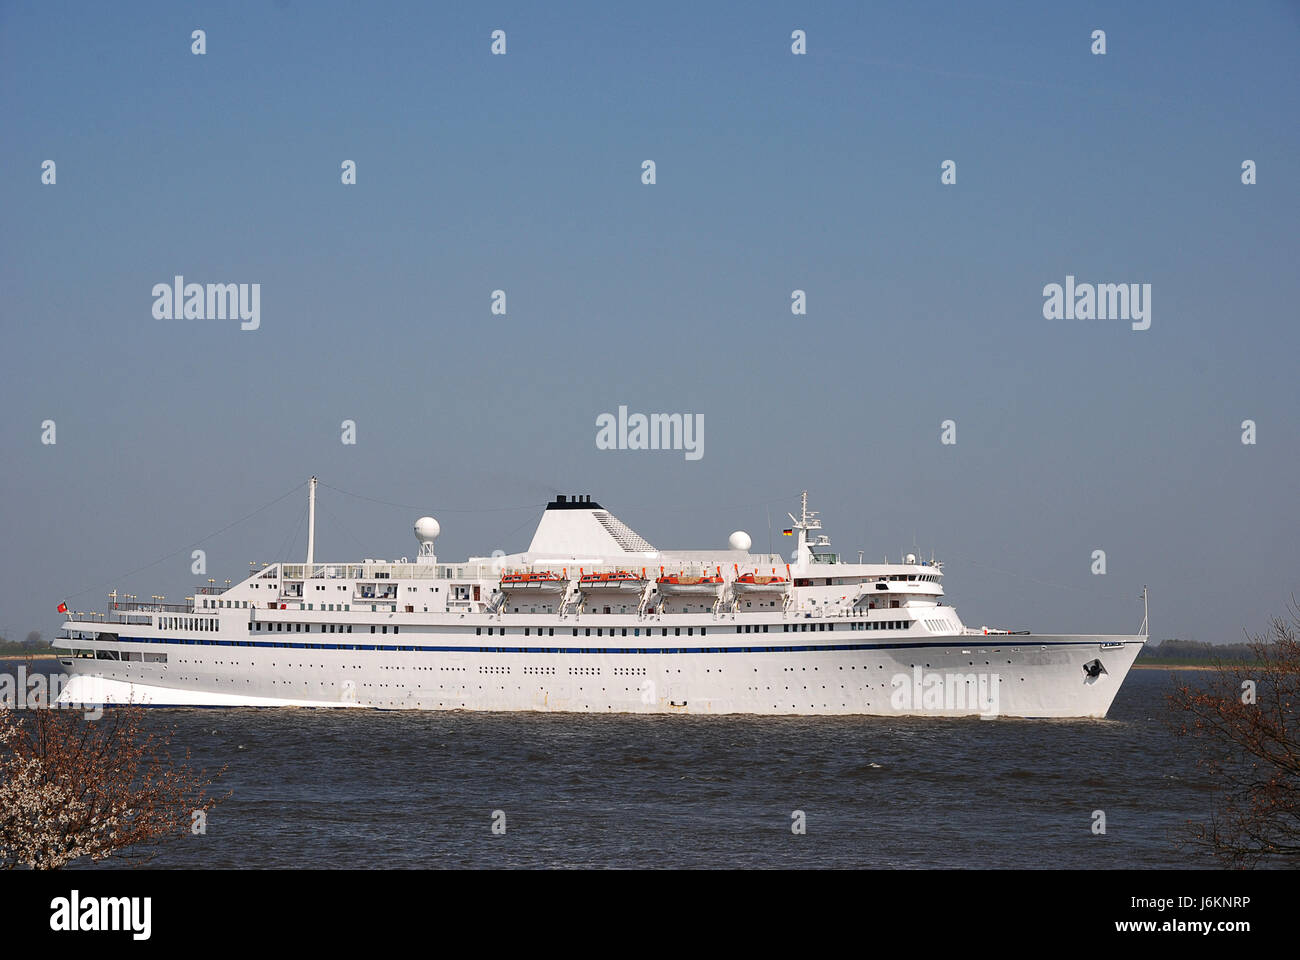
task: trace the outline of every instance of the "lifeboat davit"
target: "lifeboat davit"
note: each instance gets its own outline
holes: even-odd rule
[[[504,592],[526,591],[540,593],[557,593],[565,590],[568,582],[566,578],[551,572],[539,572],[537,573],[509,573],[502,576],[500,583],[500,589]]]
[[[656,582],[660,592],[666,595],[696,594],[716,595],[723,584],[723,578],[719,576],[699,576],[672,575],[659,577]]]
[[[609,573],[582,574],[580,578],[580,588],[586,593],[605,592],[614,592],[637,593],[643,590],[648,581],[644,573],[639,574],[621,570]]]

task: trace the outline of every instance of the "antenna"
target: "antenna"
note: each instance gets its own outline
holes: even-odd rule
[[[1146,585],[1143,586],[1142,598],[1144,606],[1144,617],[1138,634],[1145,639],[1149,638],[1148,599],[1148,590]]]
[[[812,561],[811,545],[808,539],[808,531],[822,529],[822,523],[818,516],[818,511],[808,511],[808,493],[805,489],[801,495],[801,513],[799,519],[788,513],[791,520],[793,529],[798,530],[798,537],[796,557],[799,566],[803,567]],[[829,545],[829,539],[824,536],[817,536],[815,545]]]

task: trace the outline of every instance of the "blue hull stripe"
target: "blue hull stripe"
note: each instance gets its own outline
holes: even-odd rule
[[[1097,646],[1103,641],[1044,641],[1026,637],[1003,635],[1007,639],[981,636],[950,641],[942,640],[918,642],[708,647],[531,647],[394,645],[311,643],[120,637],[117,642],[126,643],[214,646],[286,649],[304,649],[439,653],[452,652],[487,653],[635,655],[677,654],[778,653],[818,651],[846,651],[991,646],[990,640],[1000,646]],[[1121,641],[1123,645],[1142,644],[1136,641]]]

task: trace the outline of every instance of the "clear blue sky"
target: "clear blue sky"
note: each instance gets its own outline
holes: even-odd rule
[[[710,547],[742,527],[765,549],[769,500],[776,529],[807,487],[838,550],[894,558],[914,544],[947,560],[948,590],[967,622],[1066,632],[1135,630],[1141,584],[1151,585],[1153,636],[1235,641],[1300,592],[1297,224],[1300,220],[1300,13],[1295,3],[1009,4],[664,4],[29,3],[0,5],[0,401],[0,631],[58,630],[57,602],[101,610],[107,588],[179,598],[193,590],[188,550],[134,577],[121,576],[226,526],[315,473],[332,486],[436,514],[445,558],[525,548],[541,505],[556,492],[588,492],[661,547]],[[322,490],[317,558],[412,555],[414,512]],[[1042,288],[1070,274],[1082,281],[1152,283],[1152,329],[1135,333],[1123,321],[1044,320]],[[178,274],[197,282],[260,282],[261,330],[242,332],[235,321],[153,319],[151,287]],[[239,578],[250,561],[303,556],[298,495],[207,543],[210,576]],[[596,449],[595,417],[618,409],[704,415],[704,456]],[[790,55],[792,29],[807,30],[808,55]],[[508,316],[490,315],[490,292],[507,291]],[[491,57],[489,34],[505,29],[509,53]],[[793,289],[807,290],[808,316],[791,316]],[[1107,31],[1107,55],[1090,55],[1091,30]],[[939,444],[943,419],[957,421],[957,445]],[[1258,422],[1258,444],[1240,443],[1242,420]],[[940,185],[940,163],[955,160],[958,184]],[[1094,549],[1106,550],[1108,575],[1089,573]],[[358,185],[340,184],[342,161],[357,162]],[[340,443],[342,420],[357,421],[358,444]],[[1241,185],[1244,159],[1257,162],[1258,184]],[[196,28],[207,31],[207,55],[189,52]],[[657,184],[639,182],[644,159],[657,162]],[[57,444],[40,443],[45,419],[57,422]],[[40,183],[45,159],[57,162],[56,185]]]

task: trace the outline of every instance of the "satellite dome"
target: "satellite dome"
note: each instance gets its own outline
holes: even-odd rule
[[[422,543],[430,543],[440,534],[440,524],[432,517],[426,516],[420,518],[415,522],[414,529],[415,536]]]
[[[748,551],[752,545],[752,539],[745,531],[734,531],[729,538],[729,545],[733,550],[744,551]]]
[[[906,564],[916,564],[916,558],[915,554],[909,553],[906,557]]]

